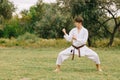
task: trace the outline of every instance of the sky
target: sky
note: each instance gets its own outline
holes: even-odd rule
[[[26,9],[29,10],[29,8],[33,5],[35,5],[38,0],[9,0],[11,3],[12,1],[15,6],[16,8],[17,6],[16,12],[15,13],[19,14],[22,10]],[[43,0],[43,2],[48,3],[52,3],[57,1],[55,0]]]
[[[17,9],[16,10],[13,14],[14,16],[17,12],[18,15],[22,10],[25,10],[23,9],[29,10],[29,8],[33,5],[35,5],[38,0],[9,0],[10,2],[14,2],[13,3]],[[52,3],[57,1],[55,0],[43,0],[43,2],[48,3]],[[120,9],[117,13],[117,16],[120,16]],[[109,13],[108,16],[110,16]],[[114,8],[114,7],[113,6],[113,8]]]

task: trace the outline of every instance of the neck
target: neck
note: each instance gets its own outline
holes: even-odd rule
[[[79,30],[83,27],[81,26],[77,27],[78,29]]]

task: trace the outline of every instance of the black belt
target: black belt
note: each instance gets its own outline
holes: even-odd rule
[[[72,54],[73,52],[72,59],[73,60],[74,60],[75,48],[76,50],[77,48],[78,52],[80,58],[80,48],[84,47],[85,45],[86,44],[80,46],[78,47],[77,47],[73,45],[72,45],[74,48],[74,50],[71,50]]]

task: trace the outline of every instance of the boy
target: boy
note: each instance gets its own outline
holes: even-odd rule
[[[84,28],[82,24],[83,20],[81,17],[76,17],[74,21],[75,21],[75,25],[76,27],[71,30],[68,36],[68,34],[67,34],[65,29],[62,30],[63,34],[64,32],[64,37],[67,41],[72,42],[72,46],[71,46],[68,48],[60,52],[57,58],[56,64],[57,66],[55,72],[59,72],[60,71],[60,67],[63,61],[67,59],[68,59],[69,56],[72,55],[72,59],[74,59],[74,54],[79,55],[79,57],[81,56],[85,56],[87,57],[96,63],[96,66],[98,71],[102,71],[101,66],[100,68],[100,63],[99,56],[95,53],[97,52],[95,52],[89,48],[85,45],[87,41],[88,37],[88,30],[85,28]]]

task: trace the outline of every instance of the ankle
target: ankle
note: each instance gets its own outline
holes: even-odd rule
[[[60,65],[56,65],[58,66],[55,68],[60,70]]]
[[[61,69],[57,67],[56,70],[60,70]]]

